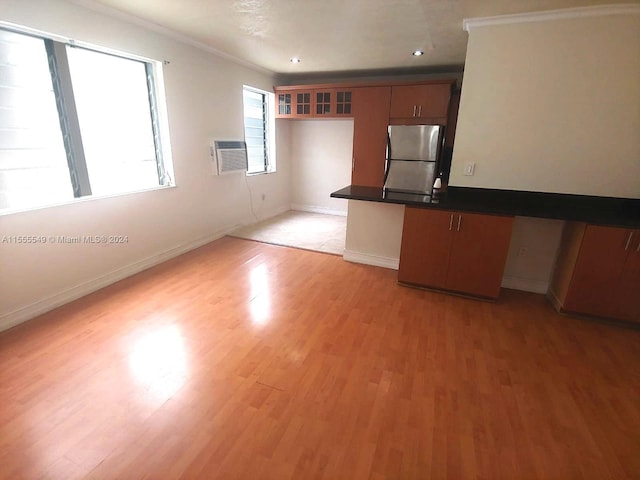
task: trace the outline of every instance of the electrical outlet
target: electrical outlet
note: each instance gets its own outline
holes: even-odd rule
[[[520,257],[522,257],[526,255],[527,254],[527,250],[526,247],[520,247],[517,252],[517,256]]]
[[[464,168],[464,175],[467,176],[473,176],[474,174],[475,167],[475,163],[471,162],[466,162]]]

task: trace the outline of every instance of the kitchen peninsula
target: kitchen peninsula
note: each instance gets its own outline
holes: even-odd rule
[[[423,195],[386,191],[381,188],[351,185],[331,193],[331,197],[365,201],[399,204],[417,207],[436,209],[457,210],[465,212],[532,217],[576,221],[604,225],[640,228],[640,199],[615,198],[580,195],[459,187],[452,186],[443,191],[435,190],[432,195]]]
[[[403,283],[493,299],[498,297],[511,234],[513,216],[545,218],[567,221],[554,276],[548,296],[559,310],[640,322],[640,301],[635,292],[640,290],[640,199],[611,198],[593,196],[456,187],[450,187],[442,192],[436,191],[430,196],[385,191],[381,188],[351,185],[332,193],[331,197],[362,201],[405,205],[398,280]],[[586,254],[595,238],[598,244],[610,238],[610,248],[597,252],[596,258]]]

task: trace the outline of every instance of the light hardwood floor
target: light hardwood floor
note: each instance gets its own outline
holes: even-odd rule
[[[348,263],[337,256],[225,238],[0,334],[0,478],[55,479],[217,478],[232,479],[577,479],[640,478],[640,331],[558,315],[541,296],[505,290],[499,303],[493,304],[397,286],[395,271]]]

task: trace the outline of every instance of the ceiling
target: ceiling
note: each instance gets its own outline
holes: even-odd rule
[[[377,71],[417,71],[424,72],[459,68],[465,61],[467,33],[462,30],[462,19],[584,6],[620,3],[606,0],[179,0],[92,0],[93,4],[116,10],[162,27],[211,49],[274,73],[284,75],[342,73],[354,74]],[[422,49],[425,54],[419,57],[411,56],[415,49]],[[301,57],[301,63],[291,64],[290,57]]]

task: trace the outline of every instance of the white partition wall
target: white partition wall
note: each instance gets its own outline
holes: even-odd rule
[[[548,13],[468,20],[469,41],[450,181],[450,185],[461,186],[638,198],[640,192],[640,5],[572,9]],[[475,163],[474,176],[464,176],[464,166],[470,162]]]

